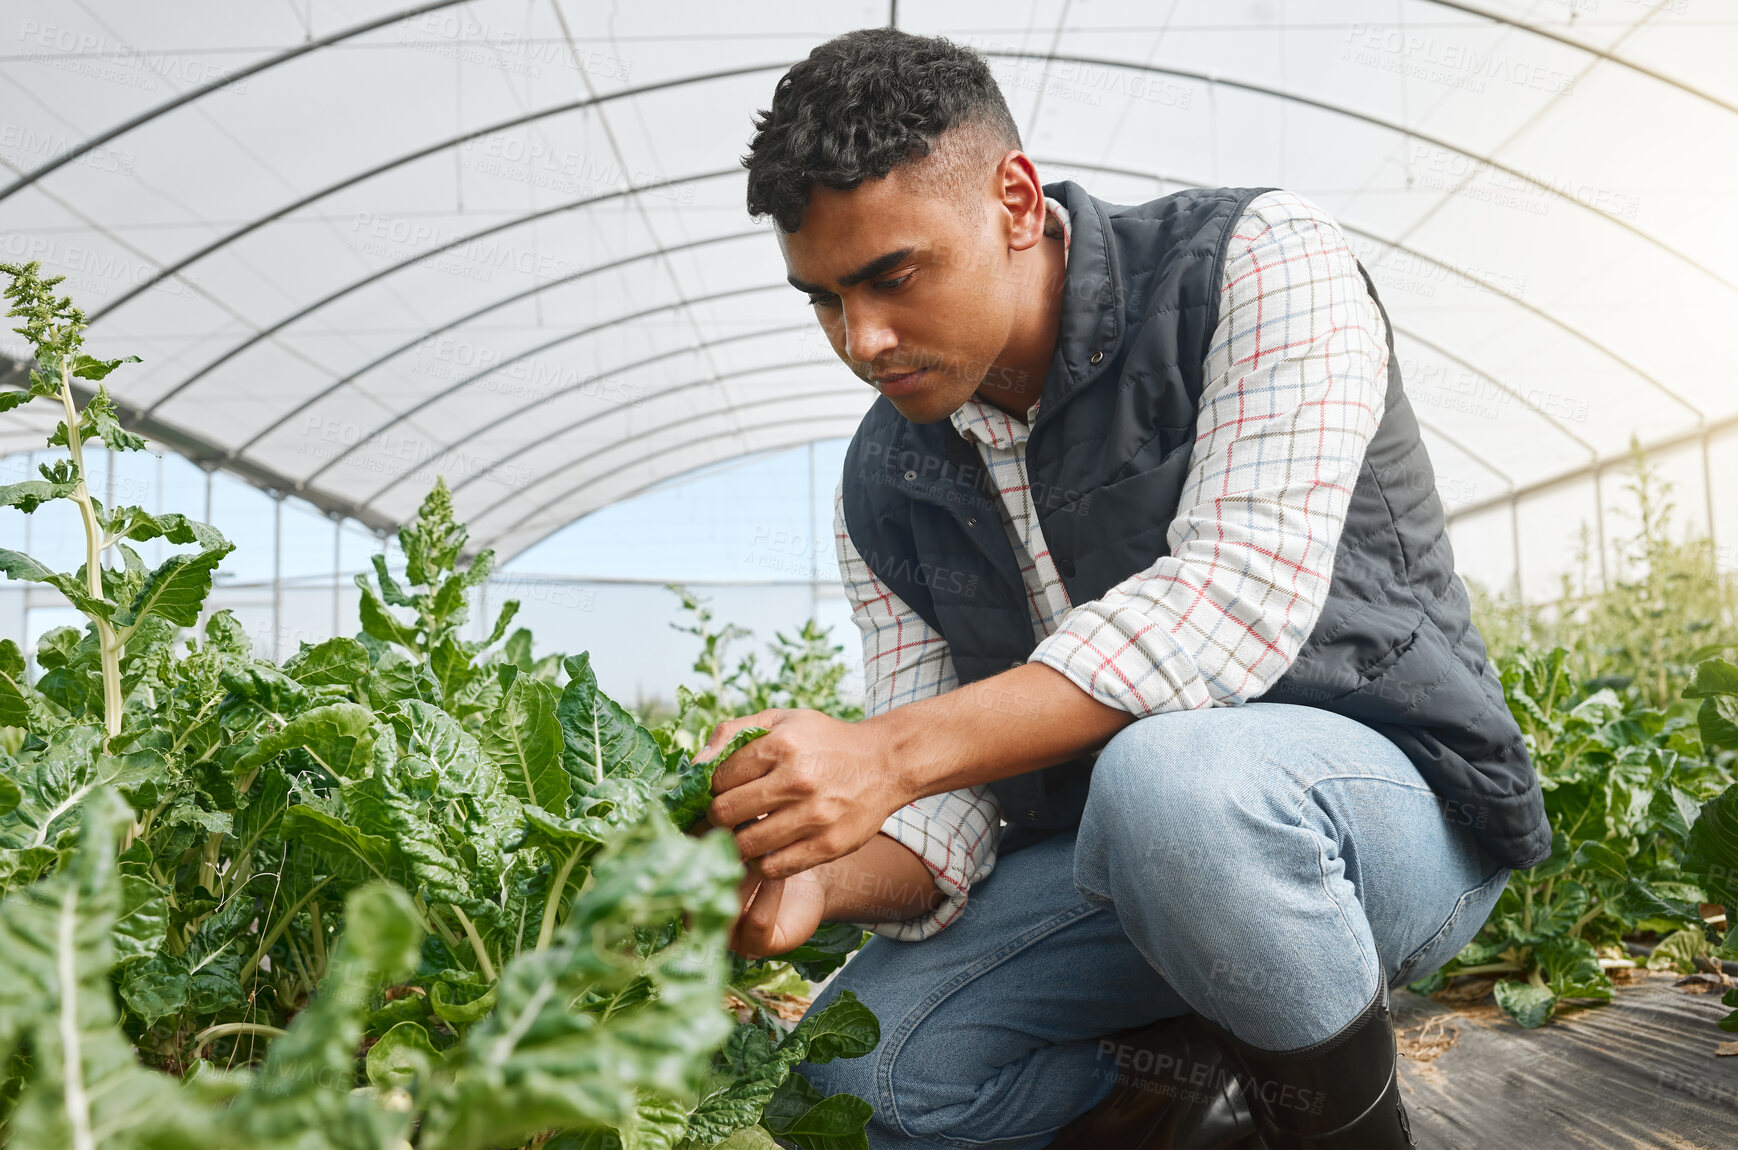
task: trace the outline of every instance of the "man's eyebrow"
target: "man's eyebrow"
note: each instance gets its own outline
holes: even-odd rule
[[[910,256],[914,249],[908,247],[881,255],[854,271],[840,277],[840,285],[850,287],[886,272]],[[828,293],[830,289],[804,281],[793,275],[787,275],[787,281],[798,290],[810,293]]]

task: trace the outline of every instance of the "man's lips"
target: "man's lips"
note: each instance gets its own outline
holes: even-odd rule
[[[918,388],[927,369],[919,368],[908,372],[873,376],[873,384],[882,394],[891,398],[909,394]]]

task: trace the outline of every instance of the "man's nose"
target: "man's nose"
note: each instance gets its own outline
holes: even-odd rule
[[[848,358],[855,362],[868,364],[897,345],[899,338],[876,308],[846,309],[845,316],[846,338],[846,351]]]

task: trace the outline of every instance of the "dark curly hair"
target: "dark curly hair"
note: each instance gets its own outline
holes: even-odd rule
[[[844,190],[884,177],[898,165],[928,156],[939,137],[955,128],[977,128],[987,145],[1003,150],[1021,147],[1018,130],[987,63],[976,52],[940,37],[917,36],[887,27],[852,31],[820,45],[779,80],[770,109],[759,112],[749,152],[741,161],[748,172],[747,205],[751,217],[772,216],[786,233],[799,229],[814,185]]]

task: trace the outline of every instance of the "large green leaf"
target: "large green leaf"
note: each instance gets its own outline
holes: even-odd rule
[[[1700,815],[1690,830],[1684,868],[1705,886],[1712,898],[1729,907],[1738,906],[1738,784],[1734,784],[1702,805]]]
[[[1551,1016],[1557,1004],[1557,996],[1548,986],[1536,987],[1524,981],[1504,980],[1496,983],[1493,989],[1495,999],[1499,1006],[1523,1028],[1532,1029],[1543,1025]]]
[[[402,866],[389,839],[366,833],[329,814],[304,804],[290,806],[283,816],[281,835],[299,853],[305,851],[309,855],[307,871],[328,873],[347,885],[356,885],[377,879],[404,878]]]
[[[178,1106],[173,1081],[141,1067],[118,1023],[108,972],[113,958],[112,931],[123,902],[114,862],[114,841],[128,816],[122,802],[103,791],[86,806],[80,845],[72,865],[52,878],[19,891],[0,904],[0,1047],[10,1052],[21,1039],[28,1040],[32,1056],[27,1081],[10,1129],[14,1145],[125,1148],[152,1144],[173,1130],[190,1145],[199,1140],[189,1128],[198,1118]]]
[[[366,1071],[369,1081],[377,1087],[388,1088],[397,1086],[410,1087],[418,1077],[426,1077],[440,1058],[425,1029],[416,1021],[402,1021],[393,1026],[369,1049],[366,1058]]]
[[[666,770],[663,755],[652,735],[600,689],[586,652],[566,659],[564,665],[569,677],[557,710],[563,742],[562,763],[581,794],[608,776],[623,775],[656,780]]]
[[[383,642],[394,643],[412,650],[416,650],[416,632],[414,626],[400,622],[391,612],[368,583],[365,575],[358,574],[355,579],[361,595],[359,607],[360,620],[364,633]]]
[[[809,1013],[754,1069],[722,1090],[702,1101],[690,1118],[689,1139],[700,1150],[713,1147],[740,1128],[757,1125],[801,1061],[824,1062],[841,1057],[858,1057],[871,1051],[879,1042],[879,1026],[872,1013],[848,990],[823,1010]],[[857,1118],[856,1133],[859,1137],[870,1112],[863,1107],[836,1103],[817,1116],[811,1132],[818,1139],[845,1139],[837,1142],[817,1141],[816,1146],[833,1147],[859,1146],[845,1120]],[[790,1090],[784,1099],[785,1114],[775,1109],[771,1119],[783,1125],[794,1109]],[[797,1102],[814,1101],[795,1087]]]
[[[368,675],[370,664],[366,649],[354,639],[344,636],[335,636],[316,645],[303,649],[286,661],[283,668],[284,672],[306,686],[353,685]]]
[[[563,731],[556,714],[557,698],[552,686],[521,675],[510,685],[497,712],[485,722],[481,742],[482,752],[500,769],[510,791],[524,802],[558,814],[566,811],[571,784],[560,763]]]
[[[716,769],[737,750],[768,733],[764,727],[749,727],[736,732],[712,759],[689,764],[680,770],[675,785],[663,795],[665,804],[677,826],[685,830],[691,829],[701,821],[712,800],[712,782]]]
[[[173,544],[197,544],[203,549],[231,549],[232,545],[215,527],[178,513],[151,513],[135,506],[125,506],[115,510],[109,518],[109,534],[138,541],[146,541],[160,537]]]
[[[146,577],[143,585],[129,605],[113,618],[117,628],[130,629],[148,615],[156,615],[179,627],[194,626],[211,588],[213,570],[233,548],[228,543],[190,554],[184,553],[171,555]]]
[[[0,571],[13,579],[47,584],[54,587],[83,613],[94,618],[111,619],[116,615],[116,605],[104,598],[91,595],[80,578],[54,571],[26,553],[0,548]]]
[[[309,693],[304,685],[271,665],[254,662],[236,669],[224,669],[220,671],[220,682],[230,694],[253,704],[262,710],[280,718],[291,716],[305,709],[309,703]]]
[[[0,486],[0,506],[14,507],[24,513],[31,513],[44,502],[70,496],[77,486],[76,482],[53,482],[45,480],[28,480]]]
[[[227,1138],[240,1145],[297,1146],[339,1145],[380,1147],[404,1144],[410,1132],[412,1115],[405,1110],[378,1106],[365,1092],[356,1092],[356,1056],[366,1006],[380,986],[408,975],[417,965],[423,933],[420,917],[404,892],[388,884],[371,884],[350,892],[345,905],[346,930],[311,1006],[297,1015],[287,1032],[273,1041],[267,1059],[250,1086],[221,1117]]]
[[[238,765],[241,770],[260,765],[293,748],[303,748],[320,766],[341,781],[361,779],[371,773],[371,760],[380,729],[372,711],[355,703],[337,702],[307,710],[291,719],[282,729],[260,738],[254,748]]]
[[[24,657],[16,643],[10,639],[0,640],[0,726],[25,726],[29,720],[29,697],[33,693],[26,680],[26,665]]]
[[[693,838],[681,835],[656,813],[621,840],[598,862],[591,888],[579,897],[551,947],[521,954],[502,971],[494,1012],[470,1028],[452,1064],[452,1075],[433,1091],[420,1142],[428,1150],[513,1144],[541,1129],[632,1128],[644,1097],[691,1098],[711,1053],[732,1029],[719,1004],[725,970],[723,943],[736,907],[734,890],[741,871],[728,836]],[[684,916],[689,926],[684,942],[635,958],[635,927],[662,927]],[[627,993],[648,979],[657,993]]]

